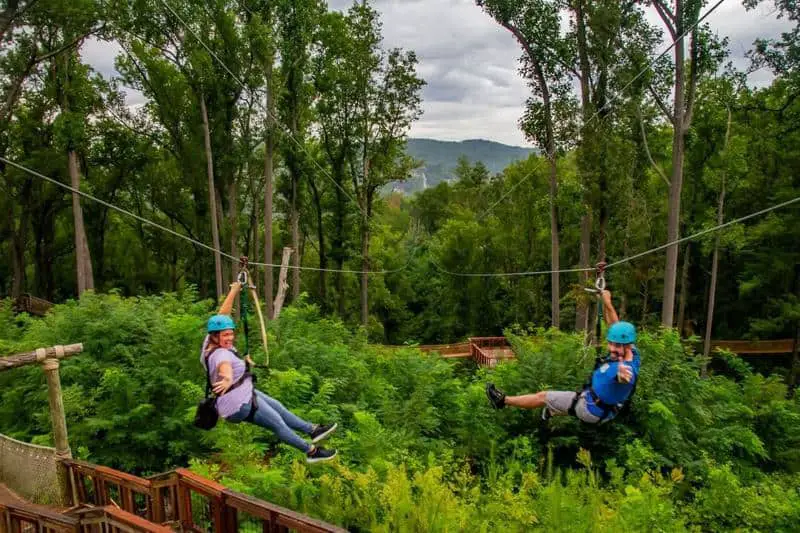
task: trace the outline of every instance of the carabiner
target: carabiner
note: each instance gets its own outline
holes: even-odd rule
[[[606,281],[604,277],[604,273],[607,263],[605,262],[600,262],[596,264],[597,273],[597,277],[595,283],[595,287],[598,293],[598,294],[605,290],[606,286]]]
[[[606,286],[606,282],[603,274],[600,274],[597,278],[595,283],[595,287],[599,293],[606,289],[605,288]]]

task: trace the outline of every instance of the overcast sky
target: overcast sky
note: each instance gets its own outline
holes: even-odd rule
[[[419,73],[427,82],[423,97],[424,116],[412,127],[411,136],[448,140],[482,138],[519,146],[530,146],[517,127],[517,120],[522,114],[524,102],[529,92],[517,71],[520,48],[509,32],[498,25],[470,0],[379,0],[374,2],[382,17],[385,46],[415,50],[419,58]],[[744,68],[748,63],[744,56],[757,37],[777,37],[792,26],[788,21],[777,19],[770,1],[752,12],[746,12],[740,0],[727,0],[706,20],[718,34],[729,37],[732,58],[737,66]],[[114,75],[114,58],[120,49],[113,44],[91,41],[82,50],[83,57],[99,71],[108,76]],[[762,71],[751,74],[750,83],[760,85],[768,83],[771,78],[768,72]],[[346,0],[328,0],[332,9],[346,9],[353,2]],[[131,104],[142,103],[142,94],[129,90],[127,101]],[[652,11],[649,15],[654,24],[661,22]]]

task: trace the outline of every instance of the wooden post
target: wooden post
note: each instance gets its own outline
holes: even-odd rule
[[[4,357],[0,357],[0,371],[6,370],[34,363],[41,362],[48,358],[60,359],[83,352],[83,347],[82,343],[69,345],[41,348],[33,351],[20,353]]]
[[[69,503],[71,500],[68,479],[68,472],[61,460],[73,458],[69,446],[59,372],[59,359],[65,356],[64,346],[55,346],[55,358],[47,357],[46,349],[42,348],[36,350],[37,360],[45,359],[42,364],[48,386],[48,395],[55,446],[58,472],[58,481],[63,503]]]

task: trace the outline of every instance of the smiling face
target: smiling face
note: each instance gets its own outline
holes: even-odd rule
[[[618,343],[608,341],[608,350],[611,356],[612,360],[625,359],[626,354],[629,350],[629,345]]]
[[[234,340],[235,337],[234,330],[230,329],[226,329],[214,334],[211,339],[215,344],[221,348],[228,349],[232,349]]]

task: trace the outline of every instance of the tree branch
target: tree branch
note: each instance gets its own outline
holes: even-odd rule
[[[35,60],[36,64],[43,62],[68,50],[77,46],[86,38],[91,35],[100,31],[105,28],[105,24],[98,27],[91,29],[70,42],[53,51],[49,52],[42,56],[37,57]]]
[[[653,5],[667,28],[674,41],[677,35],[676,25],[677,27],[675,16],[663,0],[653,0]]]
[[[639,123],[641,135],[646,154],[651,164],[658,174],[666,184],[668,188],[671,187],[671,183],[662,169],[657,165],[652,156],[649,146],[640,108],[637,106],[636,110],[637,112],[637,118]]]
[[[659,108],[667,119],[675,126],[675,119],[666,106],[655,90],[652,85],[648,85],[648,90],[655,101]]]
[[[697,40],[697,29],[692,31],[690,39],[690,69],[689,84],[687,91],[683,124],[681,125],[683,133],[687,130],[692,120],[695,99],[696,97],[696,87],[698,79],[698,68],[699,46]]]
[[[36,63],[34,55],[31,55],[26,65],[25,69],[10,85],[5,96],[5,100],[0,107],[0,131],[4,130],[12,115],[12,111],[20,97],[22,90],[22,85],[31,73]]]

